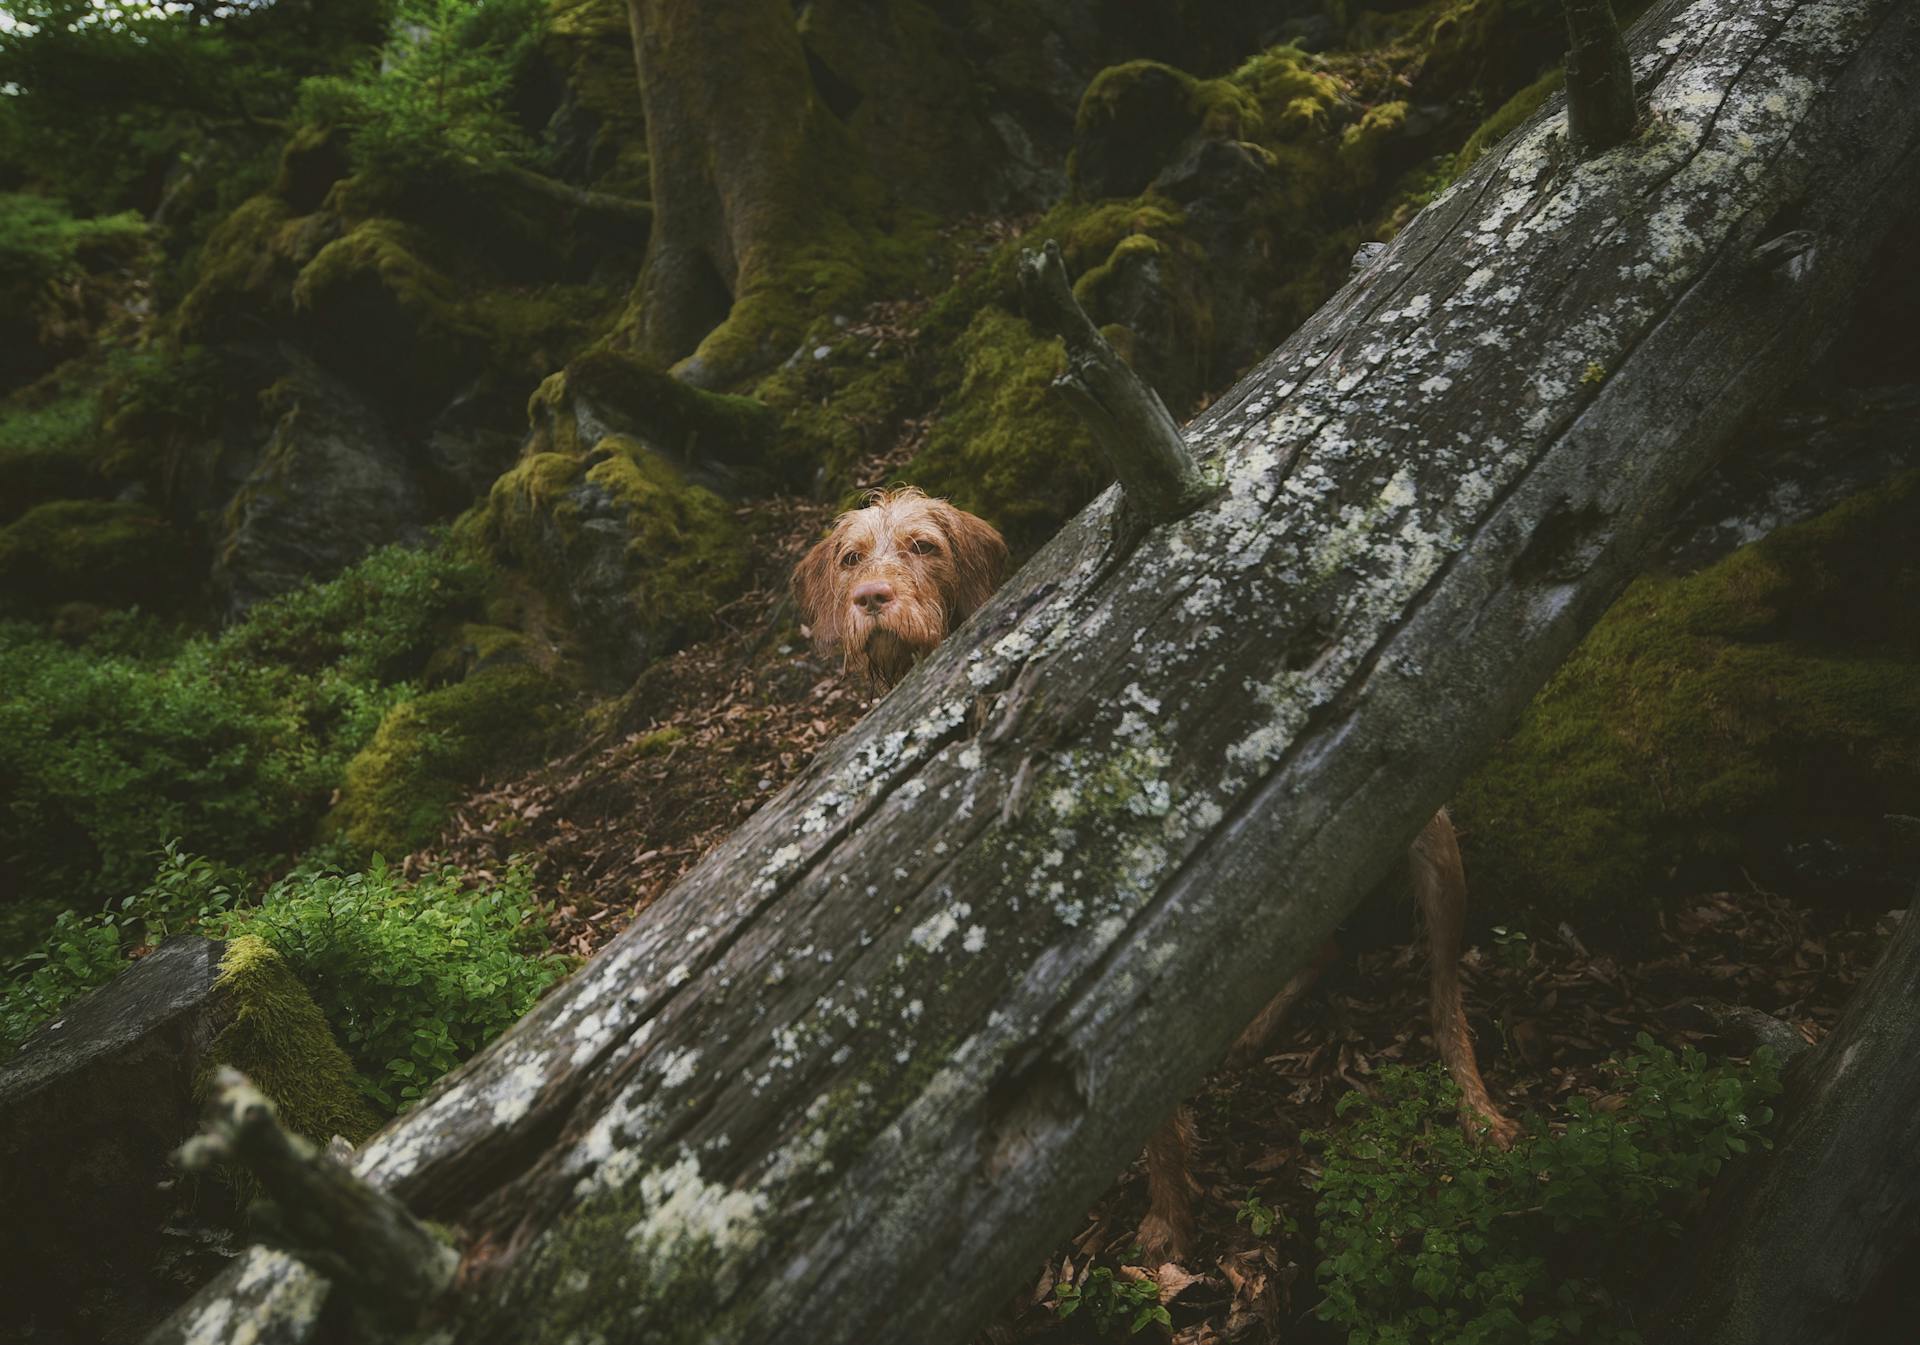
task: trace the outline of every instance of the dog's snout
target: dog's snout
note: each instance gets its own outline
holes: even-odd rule
[[[895,599],[895,592],[891,585],[883,581],[868,581],[857,585],[851,592],[851,602],[870,615],[876,615]]]

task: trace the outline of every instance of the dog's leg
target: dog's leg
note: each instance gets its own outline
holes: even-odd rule
[[[1310,964],[1294,976],[1241,1033],[1230,1049],[1227,1062],[1230,1068],[1238,1068],[1251,1064],[1260,1057],[1264,1048],[1285,1021],[1293,1008],[1317,982],[1321,975],[1340,955],[1335,940],[1329,939],[1321,944]]]
[[[1494,1106],[1479,1071],[1464,1010],[1459,968],[1462,951],[1466,896],[1464,870],[1453,826],[1445,809],[1436,813],[1409,848],[1415,897],[1425,920],[1430,966],[1430,1004],[1433,1033],[1440,1053],[1460,1091],[1462,1124],[1471,1137],[1483,1131],[1502,1148],[1510,1146],[1520,1130]]]
[[[1137,1232],[1143,1257],[1148,1264],[1182,1260],[1193,1250],[1196,1234],[1194,1207],[1197,1185],[1191,1174],[1195,1126],[1191,1108],[1183,1103],[1147,1143],[1146,1161],[1150,1207]]]

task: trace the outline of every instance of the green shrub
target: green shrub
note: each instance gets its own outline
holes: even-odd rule
[[[67,395],[35,405],[12,404],[0,409],[0,523],[35,504],[56,496],[85,494],[99,486],[94,469],[99,442],[98,431],[99,406],[95,397],[85,393]]]
[[[124,896],[144,881],[154,846],[175,835],[221,861],[252,866],[303,843],[345,776],[347,762],[370,741],[388,709],[411,696],[438,631],[478,594],[478,570],[442,551],[378,551],[339,578],[262,603],[239,625],[216,637],[172,641],[153,634],[153,623],[121,617],[83,647],[73,648],[31,625],[0,622],[0,844],[19,891],[85,907]]]
[[[75,218],[61,202],[41,196],[0,192],[0,284],[38,284],[77,269],[89,269],[104,260],[131,255],[144,245],[148,227],[136,211],[95,218]]]
[[[220,923],[228,933],[256,935],[281,954],[319,1004],[362,1075],[367,1096],[390,1113],[523,1016],[543,991],[571,969],[569,961],[545,952],[544,930],[524,872],[512,868],[499,882],[476,883],[451,869],[409,882],[392,873],[378,857],[364,874],[299,873],[270,888],[258,909],[234,911]]]
[[[1777,1065],[1763,1053],[1748,1067],[1712,1066],[1690,1047],[1677,1056],[1641,1034],[1637,1053],[1618,1063],[1628,1095],[1618,1110],[1602,1112],[1576,1097],[1563,1133],[1524,1140],[1509,1153],[1467,1143],[1457,1126],[1457,1091],[1440,1067],[1382,1070],[1377,1100],[1351,1093],[1338,1107],[1346,1122],[1336,1131],[1309,1137],[1327,1148],[1316,1206],[1323,1319],[1346,1328],[1350,1345],[1390,1345],[1433,1340],[1488,1345],[1544,1345],[1548,1342],[1637,1342],[1624,1290],[1647,1281],[1704,1201],[1708,1184],[1726,1160],[1757,1143],[1772,1114],[1767,1101],[1779,1092]]]
[[[234,946],[222,968],[260,967],[261,957],[244,949],[264,945],[297,977],[342,1042],[359,1075],[354,1086],[387,1115],[520,1018],[573,964],[547,951],[538,908],[523,871],[511,868],[503,880],[476,882],[450,869],[409,883],[378,860],[364,873],[343,874],[315,862],[301,866],[269,888],[257,906],[248,905],[234,871],[168,843],[160,851],[153,882],[94,916],[62,912],[42,947],[0,975],[0,1058],[74,998],[123,971],[131,950],[186,932],[231,940]],[[297,1006],[284,1006],[228,1031],[220,1057],[254,1065],[274,1054],[268,1039],[314,1029]],[[329,1104],[308,1127],[362,1136],[369,1127],[345,1125],[340,1116],[359,1109]],[[284,1081],[268,1092],[277,1098],[320,1094]]]
[[[1053,1308],[1058,1319],[1065,1320],[1084,1308],[1095,1332],[1102,1337],[1116,1336],[1124,1322],[1127,1335],[1137,1334],[1150,1325],[1171,1326],[1171,1313],[1158,1302],[1158,1284],[1151,1279],[1122,1279],[1115,1276],[1109,1267],[1094,1268],[1081,1285],[1062,1283],[1055,1286]]]
[[[358,165],[395,174],[455,167],[525,156],[529,140],[512,119],[508,101],[516,80],[537,52],[546,24],[547,6],[540,0],[402,0],[394,8],[391,36],[376,56],[359,64],[349,74],[311,79],[301,85],[299,113],[310,124],[344,126],[350,133],[351,154]]]

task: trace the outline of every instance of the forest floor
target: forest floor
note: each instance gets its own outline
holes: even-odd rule
[[[717,614],[713,635],[652,667],[627,694],[596,712],[597,729],[581,746],[535,770],[482,788],[463,804],[437,846],[406,861],[412,871],[450,862],[472,872],[497,871],[517,856],[548,906],[548,935],[556,951],[589,957],[636,919],[700,858],[802,770],[819,748],[856,722],[872,700],[807,646],[785,584],[794,562],[824,530],[834,506],[786,498],[742,507],[758,560],[749,591]],[[1334,965],[1258,1064],[1213,1075],[1193,1102],[1199,1128],[1200,1250],[1183,1265],[1137,1266],[1134,1231],[1147,1203],[1141,1165],[1120,1174],[981,1339],[989,1343],[1094,1341],[1091,1324],[1056,1317],[1053,1290],[1103,1265],[1122,1277],[1155,1280],[1180,1344],[1335,1340],[1314,1318],[1313,1147],[1302,1134],[1331,1127],[1337,1099],[1386,1065],[1437,1059],[1427,1028],[1426,977],[1409,901],[1405,943],[1357,952]],[[1671,1049],[1714,1038],[1702,1002],[1754,1006],[1818,1040],[1869,968],[1889,929],[1885,921],[1809,909],[1757,888],[1672,903],[1655,943],[1630,960],[1588,948],[1574,928],[1535,932],[1470,948],[1465,960],[1467,996],[1488,1086],[1509,1112],[1537,1131],[1577,1093],[1606,1108],[1614,1080],[1605,1066],[1644,1032]],[[1264,1238],[1237,1217],[1251,1196],[1283,1217]]]

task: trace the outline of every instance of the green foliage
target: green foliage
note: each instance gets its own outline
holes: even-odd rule
[[[389,1114],[522,1016],[545,989],[571,969],[568,961],[544,951],[544,931],[524,873],[512,868],[501,881],[471,882],[451,869],[408,883],[377,859],[366,873],[343,873],[311,860],[269,888],[257,907],[246,904],[239,875],[221,863],[187,853],[171,840],[159,851],[153,880],[143,889],[91,917],[63,911],[41,946],[0,976],[0,1055],[8,1052],[63,1005],[124,969],[129,951],[184,932],[232,940],[222,963],[222,984],[239,999],[237,1017],[216,1044],[211,1058],[244,1068],[280,1104],[294,1128],[322,1142],[334,1132],[360,1139],[376,1124],[367,1102]],[[329,1021],[347,1046],[351,1069],[326,1029]]]
[[[1773,1115],[1767,1101],[1779,1092],[1778,1065],[1763,1051],[1749,1067],[1713,1066],[1690,1047],[1677,1056],[1641,1034],[1637,1053],[1618,1063],[1629,1093],[1617,1111],[1597,1111],[1583,1097],[1572,1100],[1564,1133],[1524,1140],[1509,1153],[1467,1143],[1457,1126],[1457,1092],[1441,1068],[1388,1068],[1378,1075],[1379,1098],[1350,1093],[1338,1107],[1345,1122],[1337,1131],[1308,1137],[1327,1147],[1317,1202],[1323,1319],[1346,1328],[1350,1345],[1398,1345],[1441,1340],[1469,1345],[1544,1345],[1548,1342],[1637,1342],[1624,1289],[1647,1280],[1703,1203],[1709,1182],[1727,1160],[1758,1144]]]
[[[388,39],[377,55],[357,63],[348,73],[314,78],[301,85],[299,112],[310,123],[343,126],[349,130],[351,153],[358,166],[390,174],[441,170],[527,157],[531,144],[510,113],[509,94],[539,50],[547,14],[545,0],[397,0]]]
[[[137,251],[147,239],[147,224],[138,214],[130,211],[98,218],[75,218],[62,202],[39,195],[0,192],[0,286],[43,283],[77,270],[92,269],[105,259],[125,257]]]
[[[1151,1324],[1171,1326],[1171,1314],[1158,1302],[1158,1285],[1151,1279],[1132,1280],[1116,1277],[1110,1268],[1102,1266],[1094,1269],[1079,1286],[1064,1282],[1055,1286],[1053,1309],[1059,1319],[1065,1320],[1085,1308],[1097,1335],[1113,1336],[1121,1324],[1126,1323],[1128,1335],[1137,1334]]]
[[[1245,1199],[1236,1210],[1235,1223],[1245,1223],[1256,1238],[1266,1238],[1278,1228],[1290,1233],[1298,1231],[1296,1224],[1279,1209],[1267,1205],[1260,1200],[1256,1191],[1250,1189]]]
[[[77,393],[30,405],[12,403],[0,408],[0,502],[0,522],[14,512],[56,496],[85,494],[95,484],[94,461],[98,445],[98,401],[89,394]]]
[[[10,26],[0,30],[0,88],[8,88],[0,161],[91,213],[155,206],[154,191],[172,167],[198,168],[217,198],[222,181],[242,177],[278,131],[274,121],[291,106],[300,77],[338,66],[376,32],[387,0],[329,0],[324,4],[163,5],[140,0],[9,0]]]
[[[13,1052],[37,1026],[57,1013],[60,1007],[83,992],[109,980],[125,966],[119,932],[115,924],[87,918],[73,911],[61,911],[40,948],[15,963],[0,979],[0,1060]]]
[[[568,961],[544,952],[544,930],[525,874],[515,868],[497,883],[473,883],[452,869],[406,882],[377,858],[365,873],[298,872],[270,888],[257,909],[235,911],[222,922],[227,933],[257,936],[284,957],[325,1013],[362,1075],[366,1096],[388,1112],[419,1096],[432,1082],[524,1015],[541,993],[571,969]]]
[[[0,623],[0,804],[0,851],[8,855],[17,889],[83,906],[121,897],[141,882],[153,847],[173,835],[224,861],[252,864],[301,842],[390,707],[410,696],[439,631],[477,598],[480,571],[444,551],[394,548],[374,553],[338,578],[259,604],[243,621],[220,636],[178,640],[131,616],[107,622],[89,643],[74,648],[25,623]]]

